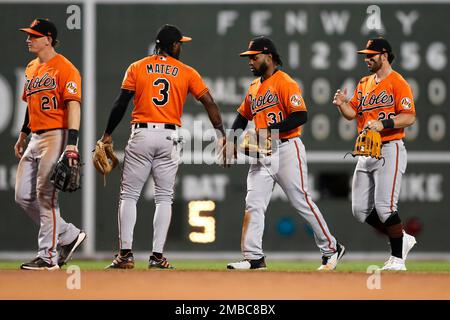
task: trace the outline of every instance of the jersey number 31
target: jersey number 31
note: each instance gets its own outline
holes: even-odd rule
[[[281,122],[282,120],[283,122],[283,115],[282,111],[279,111],[278,114],[274,112],[271,112],[267,114],[267,118],[268,117],[271,119],[266,123],[269,125]]]

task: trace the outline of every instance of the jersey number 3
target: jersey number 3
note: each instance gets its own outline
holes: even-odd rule
[[[158,87],[159,89],[159,97],[154,97],[153,96],[152,101],[156,106],[161,107],[167,104],[169,100],[169,96],[170,84],[168,80],[164,78],[158,78],[153,82],[153,86]]]

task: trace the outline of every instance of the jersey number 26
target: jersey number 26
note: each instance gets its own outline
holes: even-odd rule
[[[390,119],[394,117],[397,114],[393,113],[388,113],[388,114],[385,112],[380,112],[378,115],[378,120]]]

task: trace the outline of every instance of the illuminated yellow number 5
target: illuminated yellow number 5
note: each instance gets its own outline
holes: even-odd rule
[[[211,213],[215,210],[215,203],[212,201],[190,201],[189,204],[189,225],[193,227],[203,229],[202,232],[192,232],[188,235],[191,242],[198,243],[211,243],[215,241],[215,218],[212,216],[207,216],[201,215],[202,211],[204,213],[208,212]]]

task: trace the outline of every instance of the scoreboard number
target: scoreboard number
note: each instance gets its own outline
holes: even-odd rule
[[[194,231],[189,234],[189,240],[194,243],[210,243],[214,242],[216,237],[215,233],[215,226],[216,222],[214,217],[212,215],[215,209],[215,203],[210,200],[206,201],[190,201],[188,205],[189,209],[189,219],[188,224],[196,229],[200,229],[202,231]],[[205,213],[210,214],[210,216],[205,216]]]

